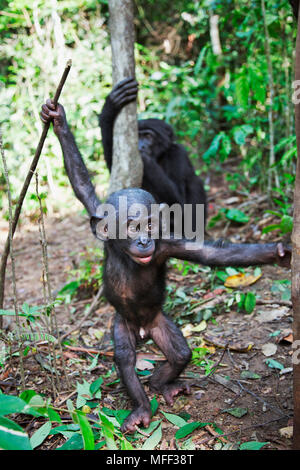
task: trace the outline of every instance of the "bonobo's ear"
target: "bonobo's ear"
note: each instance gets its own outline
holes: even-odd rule
[[[103,241],[107,241],[109,237],[108,236],[107,224],[105,218],[106,217],[98,217],[100,216],[92,215],[90,219],[90,223],[91,229],[96,238]]]

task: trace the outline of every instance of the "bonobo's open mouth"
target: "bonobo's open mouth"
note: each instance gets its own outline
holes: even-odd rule
[[[132,256],[131,254],[132,259],[136,262],[140,264],[146,264],[150,263],[150,262],[152,259],[152,253],[151,255],[144,257],[140,257]]]

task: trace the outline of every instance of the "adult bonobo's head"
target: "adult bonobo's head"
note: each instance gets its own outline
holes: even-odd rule
[[[174,134],[171,126],[161,120],[157,119],[149,119],[145,120],[138,120],[139,146],[139,150],[142,155],[157,159],[170,148],[174,140]]]
[[[158,238],[159,230],[159,216],[153,213],[152,209],[157,206],[154,199],[150,193],[138,188],[131,188],[118,191],[111,194],[105,203],[98,206],[97,212],[90,220],[92,230],[95,236],[106,243],[107,248],[119,253],[121,252],[125,253],[134,261],[139,264],[146,265],[150,263],[154,254],[156,245],[155,238]]]

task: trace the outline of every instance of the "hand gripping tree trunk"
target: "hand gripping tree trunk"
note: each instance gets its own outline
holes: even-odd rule
[[[109,191],[110,193],[123,188],[134,187],[140,187],[142,183],[143,171],[143,164],[138,149],[138,133],[136,109],[136,101],[128,104],[122,109],[114,123],[113,142],[113,161]],[[132,0],[109,0],[109,10],[110,18],[109,22],[111,38],[113,85],[117,84],[122,79],[135,76],[134,43],[133,4]]]

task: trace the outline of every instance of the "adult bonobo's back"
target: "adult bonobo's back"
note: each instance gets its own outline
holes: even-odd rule
[[[164,202],[170,205],[178,202],[181,206],[188,204],[193,204],[193,229],[196,230],[195,204],[204,204],[206,213],[206,195],[203,183],[196,174],[184,147],[176,142],[172,127],[160,119],[138,120],[139,142],[139,148],[144,164],[144,174],[142,188],[150,192],[155,198],[157,202]],[[118,83],[107,97],[99,119],[102,135],[105,159],[109,170],[111,169],[112,161],[113,123],[123,106],[137,98],[137,82],[130,77]]]

